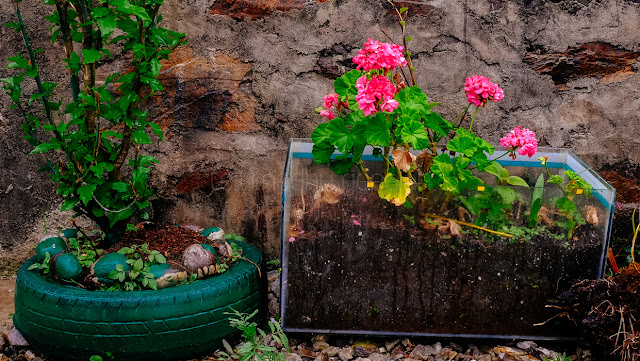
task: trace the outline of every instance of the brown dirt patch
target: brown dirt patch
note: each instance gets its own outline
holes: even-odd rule
[[[14,309],[15,281],[16,281],[15,277],[0,278],[0,334],[3,332],[8,332],[13,326],[12,320],[11,320]]]
[[[192,230],[174,226],[160,226],[149,223],[145,223],[142,229],[135,232],[129,232],[117,243],[111,246],[106,252],[116,252],[124,247],[130,247],[135,244],[141,245],[147,242],[149,249],[158,251],[164,255],[171,261],[180,262],[184,250],[191,245],[198,243],[208,243],[207,238]]]

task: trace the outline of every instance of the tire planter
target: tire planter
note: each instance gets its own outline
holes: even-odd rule
[[[229,316],[224,314],[234,309],[243,312],[250,312],[259,308],[258,320],[264,318],[265,292],[265,281],[259,277],[258,269],[251,263],[241,259],[223,274],[214,277],[160,290],[122,292],[90,291],[59,283],[36,272],[26,269],[37,260],[33,258],[24,263],[19,270],[16,283],[14,325],[31,344],[48,357],[56,359],[88,360],[91,355],[104,355],[109,351],[116,360],[165,360],[184,359],[197,355],[214,351],[220,347],[223,339],[232,336],[236,330],[229,325]],[[262,256],[256,248],[245,243],[237,242],[243,248],[243,257],[262,265]]]

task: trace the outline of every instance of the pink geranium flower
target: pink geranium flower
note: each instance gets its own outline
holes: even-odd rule
[[[499,101],[503,99],[504,95],[503,89],[496,84],[491,82],[490,79],[480,75],[474,75],[466,79],[464,88],[468,102],[469,102],[477,106],[485,106],[488,100]]]
[[[394,68],[400,66],[407,66],[407,61],[403,55],[404,47],[402,46],[390,43],[382,43],[376,40],[368,39],[368,40],[353,59],[353,63],[357,64],[357,69],[366,71],[383,69],[385,74]]]
[[[508,133],[500,140],[500,144],[504,147],[510,150],[510,154],[514,160],[516,156],[515,153],[516,149],[520,155],[525,155],[532,157],[537,152],[538,144],[535,133],[529,129],[518,126]]]
[[[337,105],[339,102],[339,97],[337,93],[333,93],[335,94],[329,94],[324,96],[323,100],[324,102],[324,106],[328,109],[332,109],[330,108],[334,105]]]
[[[330,110],[326,110],[324,109],[320,111],[320,115],[325,117],[329,120],[334,119],[335,117],[335,116]]]
[[[320,110],[320,115],[325,117],[330,120],[335,118],[335,116],[331,109],[334,106],[338,107],[338,111],[340,106],[346,106],[345,102],[340,102],[338,94],[334,93],[332,94],[328,94],[323,97],[324,105],[326,109]]]
[[[359,109],[363,110],[366,117],[378,111],[375,105],[380,104],[380,109],[385,112],[393,112],[399,105],[397,101],[393,98],[395,94],[395,88],[391,82],[386,77],[377,75],[370,78],[369,80],[365,74],[356,81],[356,87],[358,90],[358,95],[355,97],[358,103]]]

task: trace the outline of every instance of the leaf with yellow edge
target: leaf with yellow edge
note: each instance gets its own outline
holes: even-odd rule
[[[380,184],[379,188],[378,193],[380,197],[387,200],[393,204],[397,206],[403,205],[411,191],[411,186],[413,185],[413,181],[407,177],[402,177],[398,180],[389,172],[385,177],[384,181]]]

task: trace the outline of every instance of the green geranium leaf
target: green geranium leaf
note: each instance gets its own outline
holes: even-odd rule
[[[407,87],[403,89],[398,92],[395,98],[399,104],[398,108],[404,113],[411,112],[418,114],[424,114],[428,112],[428,102],[427,97],[419,86],[413,86],[411,87]]]
[[[330,140],[338,149],[341,153],[349,153],[351,149],[354,145],[360,145],[365,144],[364,133],[367,126],[362,122],[355,125],[349,130],[345,124],[343,119],[339,118],[335,118],[329,122],[327,129],[330,133]]]
[[[312,154],[315,160],[316,164],[329,164],[331,157],[335,150],[335,146],[327,143],[322,143],[320,144],[314,144],[312,150]]]
[[[556,185],[561,185],[563,181],[563,177],[560,175],[551,175],[549,181],[548,179],[547,183],[558,184]]]
[[[431,169],[432,173],[442,182],[439,185],[443,190],[457,194],[459,193],[459,183],[456,177],[456,172],[451,162],[449,155],[445,154],[441,154],[433,159],[433,163]]]
[[[365,117],[363,112],[361,111],[356,111],[349,113],[345,118],[344,116],[345,125],[348,126],[353,126],[361,122],[365,121]],[[368,117],[366,120],[368,121]]]
[[[354,164],[352,159],[353,158],[349,157],[340,156],[335,159],[331,160],[330,165],[331,170],[338,175],[342,175],[346,174],[350,171]]]
[[[483,139],[479,137],[475,137],[475,142],[479,149],[484,151],[490,155],[494,154],[495,149],[492,145]]]
[[[357,95],[357,90],[355,87],[357,81],[363,74],[359,71],[354,69],[335,80],[334,85],[335,92],[339,95],[340,101],[346,101],[348,97],[354,101],[355,101],[355,95]]]
[[[450,151],[457,152],[465,155],[471,158],[475,154],[478,148],[473,138],[469,136],[464,135],[462,136],[458,134],[452,139],[448,143],[446,148]]]
[[[433,130],[441,136],[444,137],[453,129],[453,125],[439,114],[435,112],[431,112],[424,116],[425,126]]]
[[[403,142],[409,143],[414,150],[420,150],[428,148],[430,144],[428,136],[426,132],[422,123],[418,121],[411,121],[401,128],[401,138]]]
[[[408,195],[410,194],[413,183],[408,177],[400,177],[400,179],[396,179],[392,173],[388,173],[385,177],[384,181],[379,185],[378,193],[380,197],[388,201],[397,206],[404,204]]]
[[[316,144],[330,143],[331,133],[327,128],[328,128],[328,123],[322,123],[317,126],[312,133],[311,137],[313,142]]]
[[[369,145],[378,146],[385,147],[390,145],[391,140],[388,121],[385,115],[378,113],[374,116],[369,118],[369,122],[366,127],[364,135]]]

